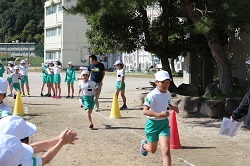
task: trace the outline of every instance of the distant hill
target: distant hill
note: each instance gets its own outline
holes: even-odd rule
[[[44,32],[44,0],[0,0],[0,42],[10,42],[18,40],[21,42],[35,42],[37,45],[36,54],[42,56],[43,54]]]

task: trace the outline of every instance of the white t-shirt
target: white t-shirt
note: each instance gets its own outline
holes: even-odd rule
[[[117,69],[117,76],[116,80],[118,81],[122,81],[122,76],[125,76],[125,73],[123,69]]]
[[[24,76],[27,76],[28,74],[28,72],[29,64],[25,64],[24,66],[20,65],[19,66],[20,73]]]
[[[144,104],[145,105],[149,107],[151,111],[159,113],[163,111],[167,111],[168,109],[171,97],[171,95],[169,91],[168,91],[165,93],[160,92],[156,87],[155,89],[150,92],[147,96],[145,101]],[[150,117],[148,116],[149,119],[160,120],[165,119],[167,118],[162,118]]]
[[[8,68],[7,73],[10,78],[10,74],[14,73],[15,72],[14,67],[12,67],[8,66]]]
[[[54,74],[50,71],[55,69],[53,68],[55,67],[48,67],[46,70],[46,71],[48,75],[52,75]]]
[[[79,82],[79,87],[82,91],[83,95],[89,96],[93,96],[95,93],[95,89],[99,88],[98,87],[96,83],[93,81],[89,80],[86,82],[82,82],[84,81]]]
[[[22,166],[42,166],[42,161],[41,157],[34,157],[32,158],[28,161],[22,164]]]
[[[55,75],[56,74],[60,74],[61,68],[61,66],[56,66],[52,68]]]
[[[12,73],[10,76],[12,79],[12,83],[19,83],[19,79],[21,78],[22,74],[21,73],[17,73],[16,75],[16,73]]]
[[[0,106],[0,115],[1,113],[0,119],[2,115],[2,112],[7,112],[11,114],[12,116],[12,111],[11,107],[10,107],[7,105],[3,103],[1,103]]]

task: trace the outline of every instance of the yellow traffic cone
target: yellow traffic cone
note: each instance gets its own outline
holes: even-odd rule
[[[14,109],[13,115],[19,116],[23,116],[24,115],[24,111],[21,99],[20,91],[19,90],[16,94],[15,104]]]
[[[109,118],[121,118],[120,111],[118,103],[118,100],[116,94],[114,94],[113,97],[112,106]]]

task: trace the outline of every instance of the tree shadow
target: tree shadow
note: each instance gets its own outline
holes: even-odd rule
[[[127,127],[121,126],[114,127],[111,125],[105,124],[101,124],[105,127],[102,129],[131,129],[144,130],[144,128],[131,127]]]
[[[213,149],[217,147],[205,147],[191,146],[182,146],[182,149]]]
[[[186,122],[184,123],[193,124],[195,126],[209,127],[220,128],[221,126],[221,120],[219,119],[209,119],[211,120],[200,121]]]
[[[55,104],[41,103],[28,103],[24,102],[23,104],[30,105],[50,105],[61,106],[61,104]]]

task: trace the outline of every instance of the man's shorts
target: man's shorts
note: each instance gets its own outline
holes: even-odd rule
[[[47,76],[47,83],[53,83],[54,77],[54,75],[50,75],[52,74],[48,75]]]
[[[85,110],[89,109],[93,110],[95,104],[94,99],[94,95],[92,96],[88,96],[84,95],[82,98],[82,103],[84,107]]]
[[[20,79],[20,83],[22,84],[26,83],[24,84],[28,84],[29,83],[27,74],[26,76],[22,76],[24,77]]]
[[[10,85],[12,82],[12,78],[10,77],[8,77],[7,80]]]
[[[124,82],[120,81],[116,81],[116,85],[115,89],[118,90],[125,90],[125,82],[123,81]],[[122,84],[121,89],[120,86],[121,82]]]
[[[61,82],[61,78],[60,74],[55,74],[54,77],[54,83],[59,84]]]
[[[15,91],[20,91],[20,84],[18,83],[13,83],[12,85]]]
[[[47,83],[47,75],[43,74],[42,77],[42,81],[43,83]]]
[[[74,84],[74,79],[67,79],[66,82],[68,84]]]
[[[149,143],[150,142],[158,142],[159,138],[159,136],[168,136],[169,138],[170,134],[170,130],[169,121],[166,117],[166,119],[160,120],[155,120],[147,119],[146,122],[144,130],[146,135],[146,137]]]

